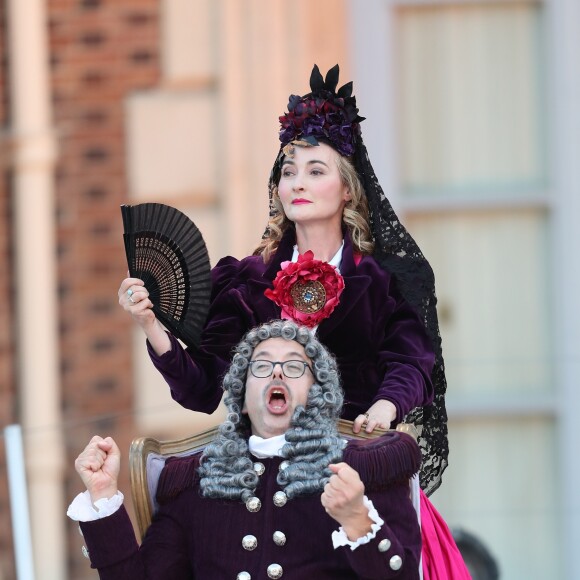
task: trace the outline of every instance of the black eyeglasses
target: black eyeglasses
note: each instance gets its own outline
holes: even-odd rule
[[[254,360],[249,363],[251,374],[257,378],[265,378],[271,376],[274,370],[274,367],[278,364],[281,366],[282,372],[286,378],[298,378],[302,377],[307,367],[312,372],[311,367],[303,361],[297,360],[282,361]]]

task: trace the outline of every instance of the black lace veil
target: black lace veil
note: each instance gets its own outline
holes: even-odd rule
[[[422,453],[422,465],[420,474],[421,486],[428,496],[441,485],[442,474],[448,463],[447,418],[445,403],[446,382],[436,306],[435,281],[432,269],[415,241],[402,224],[380,186],[361,136],[359,137],[354,157],[354,163],[363,184],[369,204],[371,228],[375,244],[373,256],[381,267],[395,276],[400,290],[405,299],[420,313],[431,342],[435,355],[435,364],[431,376],[434,387],[434,399],[431,405],[415,408],[405,418],[405,422],[414,423],[419,432],[419,443]]]
[[[419,433],[418,442],[422,452],[422,465],[420,475],[421,487],[428,496],[441,485],[443,472],[448,464],[447,418],[445,403],[446,381],[436,306],[435,282],[432,268],[411,235],[401,223],[379,183],[363,141],[359,122],[364,119],[358,116],[355,98],[351,96],[352,84],[348,83],[337,92],[338,64],[329,71],[324,82],[315,65],[311,78],[312,92],[302,97],[291,96],[289,111],[294,111],[296,103],[301,99],[314,107],[314,100],[344,104],[345,116],[354,128],[346,137],[340,136],[334,145],[328,130],[321,127],[318,134],[310,134],[307,140],[316,143],[316,138],[320,138],[339,151],[352,144],[355,148],[352,158],[368,200],[370,216],[370,225],[375,245],[373,256],[382,268],[395,276],[402,295],[420,314],[432,344],[435,355],[435,363],[431,377],[434,385],[434,401],[429,405],[413,409],[405,418],[405,422],[414,423]],[[282,126],[286,123],[286,135],[281,131],[282,146],[274,164],[269,182],[270,204],[270,216],[277,214],[272,201],[273,189],[278,181],[284,145],[293,138],[304,138],[288,118],[295,113],[281,118]],[[308,116],[308,112],[300,112],[301,117]],[[315,115],[320,118],[318,107]]]

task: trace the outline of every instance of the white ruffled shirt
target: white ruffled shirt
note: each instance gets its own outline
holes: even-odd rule
[[[75,521],[87,522],[96,520],[110,516],[118,510],[123,503],[124,495],[119,490],[115,495],[110,498],[103,498],[98,500],[93,504],[88,490],[77,495],[67,510],[67,516]]]
[[[73,520],[85,522],[92,521],[110,516],[120,508],[124,499],[123,493],[119,491],[110,498],[104,498],[97,500],[93,505],[88,490],[77,495],[67,510],[67,516]],[[349,540],[347,535],[342,527],[332,533],[332,540],[334,548],[342,546],[348,546],[353,550],[359,546],[370,542],[381,528],[384,522],[370,500],[364,495],[363,501],[368,510],[369,517],[372,521],[371,531],[364,536],[354,541]],[[253,435],[248,439],[249,451],[258,458],[282,457],[281,451],[286,442],[285,435],[280,435],[265,439],[258,436]]]
[[[335,267],[340,273],[340,268],[341,264],[344,245],[344,240],[343,240],[338,250],[328,263],[330,265]],[[294,245],[293,250],[293,254],[291,260],[293,263],[297,262],[299,254],[298,247],[297,245]]]

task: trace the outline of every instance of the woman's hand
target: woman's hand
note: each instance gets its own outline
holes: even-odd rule
[[[118,291],[119,303],[125,311],[129,312],[135,321],[145,330],[153,325],[156,320],[155,314],[152,310],[153,305],[149,298],[149,293],[145,287],[142,280],[129,277],[123,280]]]
[[[382,429],[389,429],[392,423],[396,418],[396,406],[390,401],[382,399],[372,405],[365,414],[360,414],[353,423],[353,433],[359,433],[362,429],[368,433],[372,433],[375,428]]]
[[[358,472],[347,464],[343,462],[329,465],[329,467],[333,473],[321,496],[321,502],[327,513],[341,525],[349,539],[354,541],[364,536],[371,531],[372,521],[368,515],[368,511],[363,502],[363,498],[365,489]]]
[[[123,280],[118,291],[119,303],[124,310],[130,313],[134,320],[143,330],[153,349],[159,356],[171,350],[171,343],[164,328],[157,319],[152,309],[153,305],[149,297],[149,293],[145,287],[143,281],[139,279],[130,277]]]
[[[104,439],[99,436],[94,436],[75,461],[75,469],[89,492],[93,503],[102,498],[111,498],[117,493],[118,477],[120,469],[120,450],[112,438],[108,437]]]

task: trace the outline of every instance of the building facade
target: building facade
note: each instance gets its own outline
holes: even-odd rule
[[[575,66],[580,49],[580,7],[575,0],[484,0],[480,1],[340,0],[281,2],[213,0],[5,0],[0,3],[0,305],[0,426],[19,422],[24,430],[35,563],[38,579],[96,578],[81,554],[77,527],[63,517],[67,502],[81,489],[72,461],[93,434],[113,435],[124,450],[135,436],[173,437],[203,428],[222,416],[207,417],[179,409],[147,359],[143,339],[117,304],[117,289],[126,272],[119,205],[152,201],[170,204],[189,214],[203,231],[213,264],[226,253],[242,258],[255,248],[267,219],[267,180],[277,148],[277,122],[291,92],[304,94],[313,62],[325,71],[339,61],[344,82],[353,78],[366,142],[380,182],[435,268],[449,387],[450,465],[433,500],[451,525],[477,535],[495,558],[505,579],[574,577],[573,555],[580,538],[579,511],[572,487],[579,468],[574,458],[574,429],[580,359],[579,269],[574,267],[579,240],[580,168],[575,160],[580,149],[580,83]],[[10,529],[0,529],[0,580],[17,577]],[[10,518],[6,477],[0,477],[0,518]],[[0,475],[7,473],[3,440],[0,449]],[[129,489],[126,469],[122,486]]]

